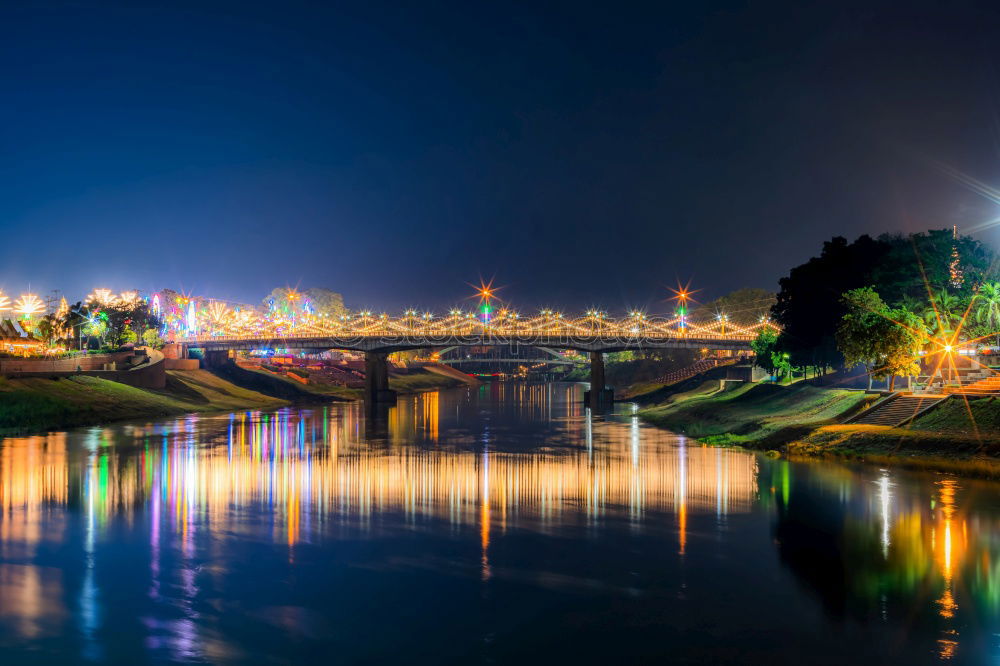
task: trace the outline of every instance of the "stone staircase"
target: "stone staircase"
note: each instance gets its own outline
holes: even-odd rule
[[[1000,395],[1000,376],[992,376],[961,386],[947,386],[943,388],[943,392],[947,394],[959,394],[971,396],[987,396]]]
[[[717,367],[736,363],[738,358],[714,358],[710,359],[703,359],[683,368],[667,373],[656,379],[656,383],[667,385],[674,384],[680,382]]]
[[[853,418],[846,423],[864,425],[878,425],[895,427],[911,421],[917,416],[935,406],[948,397],[943,395],[903,395],[897,394],[877,403],[872,407]]]

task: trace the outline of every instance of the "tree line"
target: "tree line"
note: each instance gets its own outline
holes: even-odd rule
[[[838,236],[824,243],[821,254],[794,268],[779,281],[780,289],[770,315],[781,328],[780,334],[764,333],[753,343],[759,365],[772,374],[788,377],[794,369],[820,376],[834,367],[864,365],[871,376],[882,379],[917,374],[916,358],[932,339],[950,344],[1000,337],[1000,278],[995,253],[981,242],[967,237],[956,237],[951,230],[944,229],[906,235],[861,236],[853,242]]]

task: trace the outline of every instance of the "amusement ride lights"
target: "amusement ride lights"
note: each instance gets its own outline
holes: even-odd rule
[[[604,311],[592,308],[576,318],[544,307],[536,316],[524,316],[507,305],[497,306],[497,289],[491,282],[476,286],[477,307],[470,311],[455,307],[440,317],[427,310],[408,309],[400,318],[363,310],[337,316],[318,312],[306,294],[291,289],[280,303],[271,298],[263,308],[227,304],[224,300],[186,295],[167,290],[144,297],[134,291],[126,291],[117,296],[108,288],[93,289],[86,299],[90,316],[100,316],[105,309],[148,302],[151,311],[162,323],[161,334],[179,341],[216,338],[257,339],[297,337],[367,337],[386,336],[443,337],[465,335],[563,337],[619,337],[631,339],[641,336],[659,339],[683,336],[710,339],[749,339],[764,329],[778,330],[774,324],[764,319],[753,325],[737,324],[725,316],[712,321],[690,322],[688,307],[691,292],[686,286],[673,290],[677,304],[671,317],[657,317],[635,309],[622,318],[612,318]],[[15,309],[20,315],[31,317],[45,310],[42,301],[32,294],[26,294],[13,305],[0,291],[0,311]]]
[[[25,293],[14,304],[14,311],[26,318],[29,318],[44,311],[45,307],[44,303],[35,295],[30,293]]]

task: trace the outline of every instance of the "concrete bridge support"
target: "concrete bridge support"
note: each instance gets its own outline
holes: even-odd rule
[[[206,368],[215,368],[222,367],[229,364],[231,359],[230,351],[226,350],[206,350],[203,355],[201,367]]]
[[[368,351],[365,355],[365,400],[367,405],[371,407],[379,403],[391,403],[396,401],[396,392],[389,388],[388,375],[387,352]]]
[[[163,347],[162,352],[166,359],[188,359],[189,357],[187,345],[176,343],[168,343]]]
[[[590,368],[590,390],[585,392],[584,397],[586,404],[594,410],[610,406],[613,402],[613,390],[605,386],[605,365],[603,352],[597,351],[590,352],[591,359]]]

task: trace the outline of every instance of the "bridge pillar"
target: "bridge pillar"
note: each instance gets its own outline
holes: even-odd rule
[[[370,351],[365,353],[365,400],[367,405],[373,406],[379,403],[387,403],[394,402],[397,394],[389,388],[388,377],[387,352],[380,352]]]
[[[215,368],[225,366],[230,362],[230,352],[227,350],[206,350],[202,360],[202,366],[206,368]]]
[[[610,406],[613,402],[613,389],[605,387],[605,369],[604,356],[603,352],[597,351],[591,352],[590,375],[590,390],[586,391],[584,395],[584,400],[588,406],[595,410],[600,408]]]
[[[188,358],[187,350],[187,346],[179,343],[166,343],[161,351],[166,359],[184,359]]]

